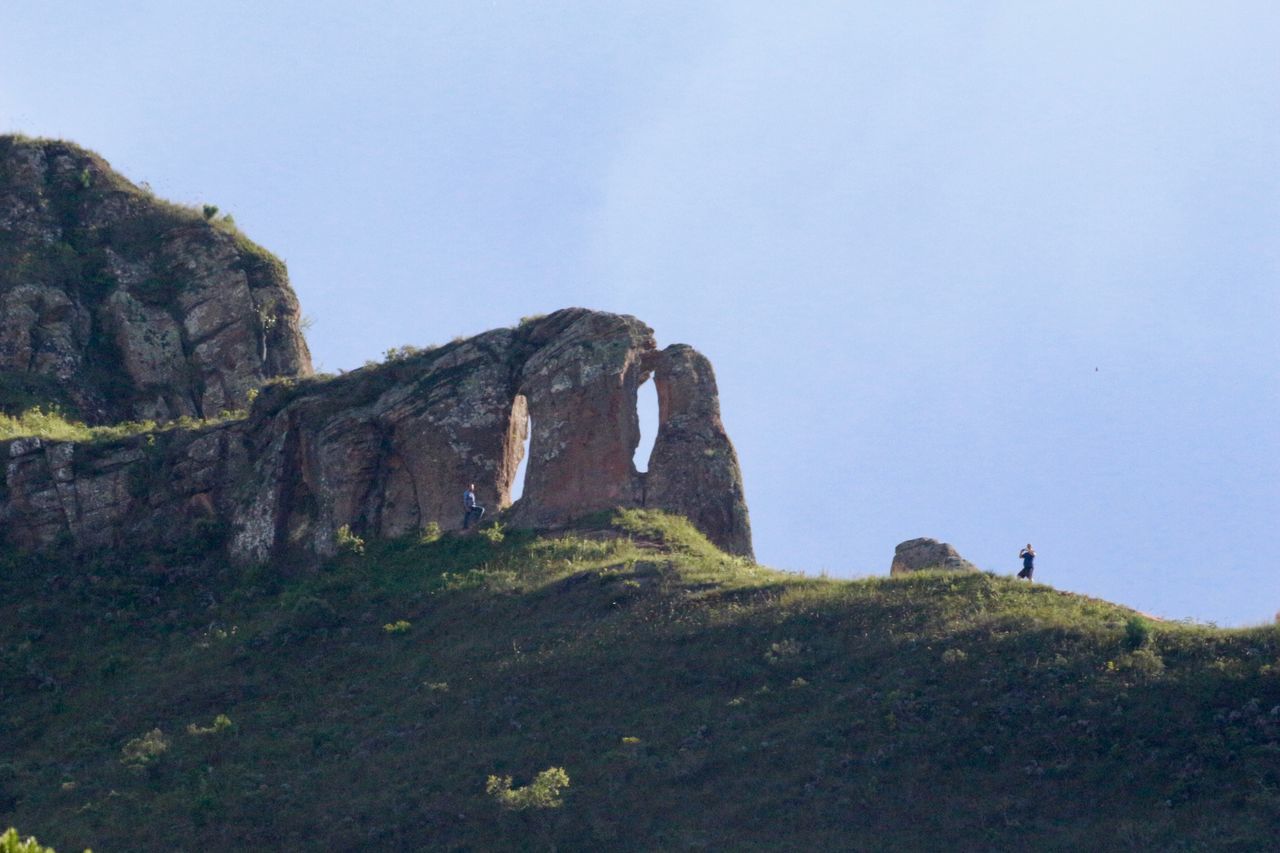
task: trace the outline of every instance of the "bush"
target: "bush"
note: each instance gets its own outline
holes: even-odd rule
[[[403,361],[407,360],[428,350],[407,344],[397,347],[391,347],[384,351],[384,362],[389,363]]]
[[[16,829],[11,827],[0,835],[0,853],[56,853],[54,848],[41,845],[34,837],[29,837],[24,840],[20,838]],[[86,849],[85,853],[93,853]]]
[[[494,544],[499,544],[504,541],[505,537],[504,527],[501,523],[495,521],[492,525],[481,530],[480,534]]]
[[[1165,665],[1163,659],[1151,647],[1143,647],[1121,656],[1114,661],[1109,663],[1109,669],[1140,680],[1151,680],[1159,678],[1165,672]]]
[[[233,724],[229,717],[224,714],[220,714],[215,717],[211,726],[200,726],[194,723],[188,725],[187,730],[188,734],[199,736],[221,733],[232,728]]]
[[[1139,615],[1132,615],[1125,623],[1125,644],[1130,649],[1137,649],[1147,645],[1151,641],[1152,629],[1151,622]]]
[[[558,808],[564,803],[559,794],[570,785],[569,776],[563,768],[553,767],[539,773],[529,785],[521,788],[512,789],[512,776],[489,776],[486,785],[486,792],[492,797],[506,810],[519,811],[533,808],[538,809]]]
[[[431,521],[424,526],[419,537],[419,544],[430,544],[439,540],[443,534],[440,526],[436,521]]]
[[[132,739],[123,747],[121,762],[132,769],[142,769],[155,763],[169,748],[170,742],[158,727],[142,736]]]
[[[362,555],[365,551],[365,543],[364,539],[354,534],[351,530],[349,525],[343,525],[335,532],[335,541],[339,552]]]

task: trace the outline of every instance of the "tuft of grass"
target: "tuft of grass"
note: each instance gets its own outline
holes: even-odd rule
[[[101,426],[92,426],[66,416],[60,408],[35,406],[15,415],[0,414],[0,441],[32,437],[36,437],[54,441],[76,442],[80,443],[117,440],[128,437],[180,429],[191,430],[242,419],[247,416],[244,411],[222,411],[217,417],[200,419],[184,417],[160,424],[152,420],[124,422]]]
[[[363,538],[353,533],[349,525],[344,524],[335,531],[335,544],[339,552],[357,555],[364,555],[366,544]]]
[[[15,416],[0,414],[0,441],[24,437],[38,437],[58,441],[84,442],[93,441],[95,431],[86,424],[68,419],[57,408],[46,411],[37,405]]]

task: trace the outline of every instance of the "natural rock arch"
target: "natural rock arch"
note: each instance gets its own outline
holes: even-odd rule
[[[152,447],[143,437],[100,446],[21,440],[8,443],[7,496],[0,503],[0,520],[10,542],[36,548],[68,535],[83,548],[161,536],[172,539],[209,518],[208,506],[231,526],[230,553],[241,562],[291,557],[307,561],[333,553],[336,530],[345,525],[364,536],[400,536],[435,522],[444,530],[461,527],[461,490],[474,481],[482,503],[501,509],[509,499],[530,420],[533,426],[524,494],[509,510],[510,524],[553,528],[600,509],[649,506],[685,515],[714,542],[732,553],[751,555],[750,530],[737,459],[719,417],[718,395],[710,362],[683,344],[657,351],[651,330],[633,317],[567,308],[550,316],[328,380],[303,380],[264,387],[247,419],[210,428],[164,432]],[[637,472],[632,460],[638,439],[636,388],[651,373],[659,396],[659,428],[647,474]]]

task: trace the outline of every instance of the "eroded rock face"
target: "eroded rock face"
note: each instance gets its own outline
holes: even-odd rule
[[[493,510],[507,508],[531,420],[530,456],[522,499],[510,507],[509,524],[548,528],[612,507],[654,507],[685,515],[715,542],[732,553],[751,555],[750,528],[736,456],[720,420],[714,376],[709,361],[685,345],[657,351],[651,330],[632,317],[568,308],[514,329],[498,330],[401,360],[326,380],[310,379],[264,387],[247,419],[200,430],[175,430],[107,444],[76,445],[23,439],[0,444],[0,456],[6,460],[5,494],[0,497],[0,527],[11,544],[37,549],[66,538],[81,547],[122,546],[132,541],[196,543],[224,534],[232,557],[245,563],[279,558],[307,563],[334,552],[336,530],[345,524],[360,536],[399,536],[435,524],[448,531],[462,526],[462,490],[475,482],[479,501]],[[658,388],[660,426],[647,474],[638,473],[632,460],[639,439],[636,390],[651,373]]]
[[[21,390],[33,383],[57,390],[58,402],[92,424],[141,419],[170,420],[181,416],[208,417],[247,406],[249,392],[271,377],[310,375],[310,357],[300,329],[300,310],[282,263],[221,220],[156,199],[115,173],[100,157],[68,143],[0,135],[0,407],[16,408]]]
[[[633,317],[591,312],[560,312],[528,326],[524,340],[534,349],[520,372],[517,391],[526,401],[532,429],[525,485],[527,494],[514,514],[514,522],[527,526],[542,526],[599,509],[642,504],[642,490],[632,459],[640,438],[636,404],[637,390],[648,374],[642,366],[643,357],[655,348],[651,330]]]
[[[659,429],[644,481],[643,503],[658,506],[687,517],[702,531],[716,531],[713,541],[732,553],[751,554],[751,534],[739,463],[720,417],[718,390],[709,360],[687,345],[674,345],[650,356],[659,403]]]
[[[959,555],[952,545],[929,538],[918,538],[903,542],[896,546],[895,553],[889,573],[893,576],[929,569],[933,570],[978,571],[977,567]]]

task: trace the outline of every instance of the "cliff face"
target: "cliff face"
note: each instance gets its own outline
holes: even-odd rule
[[[398,536],[437,523],[445,531],[462,526],[461,493],[473,481],[481,503],[499,509],[510,506],[509,521],[516,526],[553,527],[600,509],[643,506],[683,513],[716,543],[732,553],[751,555],[750,528],[736,455],[720,420],[715,380],[708,360],[684,345],[657,350],[651,330],[632,317],[570,308],[536,320],[328,380],[307,379],[264,387],[247,419],[197,430],[175,430],[103,444],[66,444],[25,438],[0,444],[7,465],[0,523],[10,544],[35,549],[64,540],[79,548],[122,547],[132,542],[165,542],[202,548],[223,540],[239,562],[281,559],[309,562],[335,552],[335,531],[344,524],[362,536]],[[635,392],[651,374],[658,390],[660,427],[647,474],[637,473],[632,458],[639,439]],[[511,486],[531,428],[524,496],[511,506]]]
[[[249,392],[271,377],[310,375],[310,357],[299,326],[299,306],[281,262],[240,234],[226,218],[163,202],[114,173],[102,158],[68,143],[0,135],[0,410],[13,411],[37,401],[57,403],[92,424],[144,419],[169,420],[182,416],[205,417],[247,406]]]
[[[28,550],[66,542],[80,549],[165,544],[198,552],[224,543],[238,561],[313,560],[333,553],[338,527],[369,536],[399,536],[435,523],[447,530],[461,526],[461,493],[470,482],[490,509],[506,509],[528,436],[530,451],[524,494],[507,517],[516,526],[553,527],[599,509],[647,506],[683,513],[729,552],[751,554],[750,531],[736,456],[721,424],[714,376],[707,360],[686,346],[657,351],[651,330],[632,317],[572,309],[331,380],[310,379],[310,357],[300,330],[299,306],[280,261],[246,239],[212,208],[197,210],[163,202],[114,173],[102,159],[69,143],[0,136],[0,412],[53,402],[92,424],[148,419],[207,418],[246,407],[260,389],[247,419],[194,429],[173,429],[125,440],[76,444],[31,438],[0,443],[6,469],[0,496],[0,536]],[[639,438],[635,392],[652,374],[659,393],[661,426],[647,475],[638,473],[632,460]]]

